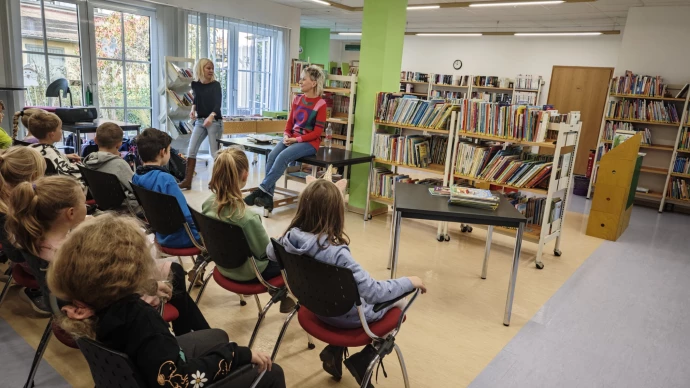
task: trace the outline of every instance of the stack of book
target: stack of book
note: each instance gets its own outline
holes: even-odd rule
[[[673,172],[678,173],[686,174],[690,174],[690,157],[685,157],[677,156],[675,161],[674,163]]]
[[[187,92],[180,95],[174,91],[170,90],[170,93],[180,106],[192,106],[193,104],[194,98],[192,92]]]
[[[423,168],[428,166],[430,162],[430,153],[431,149],[430,144],[431,136],[415,135],[405,136],[394,134],[383,134],[377,133],[374,137],[374,154],[376,158],[393,162],[399,164]]]
[[[436,129],[446,129],[446,125],[451,115],[452,111],[458,110],[460,107],[442,100],[423,100],[414,96],[389,93],[378,93],[377,99],[376,112],[376,120],[388,123]]]
[[[667,85],[664,84],[661,76],[657,76],[637,75],[632,73],[632,71],[626,71],[624,76],[614,77],[611,84],[610,93],[612,94],[627,95],[634,95],[654,97],[663,97],[667,95]]]
[[[553,167],[553,163],[552,156],[533,154],[521,151],[520,147],[513,147],[498,150],[492,155],[494,148],[487,149],[479,149],[479,154],[476,160],[474,159],[458,160],[458,163],[468,164],[475,170],[468,170],[476,174],[471,176],[485,181],[522,188],[530,188],[539,187],[548,183]],[[466,170],[466,166],[458,164],[458,168]],[[490,157],[492,158],[484,165],[481,164]]]
[[[520,89],[528,89],[537,91],[541,83],[542,76],[524,75],[518,74],[516,78],[515,88]]]
[[[458,126],[460,132],[474,133],[494,136],[502,138],[541,142],[545,140],[549,122],[550,112],[535,106],[513,105],[498,103],[491,103],[478,100],[466,100],[460,104]]]
[[[348,96],[327,92],[323,94],[323,98],[327,104],[327,107],[330,108],[331,114],[329,117],[345,117],[349,114],[350,97]]]
[[[446,159],[446,155],[448,144],[448,136],[440,135],[432,135],[430,144],[431,148],[430,163],[433,164],[445,165]]]
[[[495,210],[498,206],[500,202],[500,198],[489,191],[491,190],[485,190],[455,185],[450,186],[450,197],[449,202],[450,204],[476,208],[487,210]]]
[[[678,148],[679,149],[686,150],[690,150],[690,128],[686,127],[685,126],[682,130],[679,141]]]
[[[672,178],[669,182],[669,187],[667,191],[667,195],[669,198],[683,200],[690,200],[689,191],[690,193],[690,179],[676,178]]]
[[[429,193],[433,196],[444,196],[449,197],[450,195],[450,188],[445,186],[436,186],[434,187],[429,187]]]
[[[456,103],[455,100],[459,100],[467,97],[467,92],[452,91],[442,90],[431,90],[431,99],[444,99],[448,102],[452,103]]]
[[[634,120],[651,121],[669,123],[679,123],[679,117],[675,105],[661,101],[648,101],[644,99],[635,99],[633,100],[623,99],[616,101],[610,101],[606,115],[607,118]]]
[[[473,87],[474,86],[483,87],[500,87],[499,82],[499,77],[495,76],[474,76],[472,80]]]
[[[534,105],[537,103],[536,98],[537,98],[537,94],[533,92],[518,91],[514,91],[514,103],[518,104],[529,105]]]

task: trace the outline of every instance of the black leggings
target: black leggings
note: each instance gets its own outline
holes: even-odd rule
[[[182,335],[194,331],[209,329],[211,328],[196,304],[187,292],[185,277],[185,271],[179,263],[171,262],[172,284],[173,291],[171,299],[167,302],[174,306],[179,311],[179,316],[176,320],[172,322],[173,329],[176,335]]]

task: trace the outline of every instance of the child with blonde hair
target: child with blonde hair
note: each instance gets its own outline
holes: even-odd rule
[[[38,144],[32,144],[31,147],[36,148],[41,154],[45,158],[51,163],[59,175],[68,175],[81,181],[81,174],[76,163],[82,160],[77,154],[62,154],[53,144],[62,140],[62,122],[60,118],[53,113],[47,112],[39,112],[32,115],[29,121],[29,127],[31,132],[38,140]]]
[[[298,255],[306,255],[323,262],[347,268],[352,271],[362,300],[362,307],[367,323],[377,322],[392,308],[405,304],[404,300],[394,305],[376,312],[373,308],[375,304],[392,300],[417,288],[426,293],[426,288],[422,280],[416,276],[380,281],[375,280],[353,258],[348,245],[350,241],[344,229],[345,216],[344,212],[345,206],[343,197],[336,185],[327,180],[319,179],[309,184],[301,194],[296,215],[279,241],[287,252]],[[364,350],[347,358],[344,363],[360,385],[369,362],[375,357],[375,350],[369,344]],[[342,361],[345,348],[329,345],[320,354],[324,370],[339,380],[342,376]],[[326,323],[339,328],[352,328],[361,327],[361,323],[356,307],[354,306],[349,312],[340,317],[318,317]],[[275,260],[275,253],[270,243],[267,248],[268,259]]]
[[[209,186],[212,193],[202,205],[203,214],[240,227],[243,231],[259,271],[264,279],[269,279],[281,275],[279,265],[275,262],[267,259],[266,248],[269,244],[270,240],[263,226],[259,215],[251,211],[247,211],[246,206],[243,201],[241,188],[245,186],[249,170],[249,164],[245,152],[239,148],[231,147],[219,151],[215,159],[211,178]],[[258,282],[252,263],[248,259],[243,265],[237,268],[229,269],[216,266],[222,275],[235,281],[256,283]],[[294,302],[287,296],[281,302],[280,312],[289,313],[294,306]]]
[[[34,144],[38,143],[38,139],[33,136],[29,128],[29,121],[32,115],[39,113],[47,113],[45,110],[37,108],[30,108],[15,112],[13,118],[13,127],[12,138],[15,139],[17,138],[19,131],[19,122],[21,121],[22,124],[27,131],[22,141],[29,143]]]
[[[136,221],[128,217],[117,217],[107,214],[87,221],[73,231],[58,252],[56,259],[49,268],[47,278],[49,287],[57,297],[70,303],[61,310],[67,315],[59,322],[63,328],[77,336],[95,339],[109,348],[128,355],[147,387],[161,387],[170,388],[186,386],[200,387],[212,384],[218,387],[248,387],[260,371],[267,370],[258,387],[277,388],[286,387],[282,369],[271,361],[269,356],[229,342],[227,334],[219,329],[201,330],[175,337],[158,313],[139,299],[139,292],[156,287],[151,281],[152,262],[140,253],[149,249],[149,242]],[[221,381],[238,368],[249,363],[257,364],[257,368],[228,383]]]

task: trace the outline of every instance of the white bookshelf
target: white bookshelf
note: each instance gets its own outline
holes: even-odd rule
[[[179,74],[172,65],[173,64],[181,68],[193,68],[195,61],[193,58],[189,58],[166,56],[164,59],[164,81],[159,89],[159,93],[163,102],[161,112],[159,119],[161,128],[165,128],[172,138],[176,138],[182,133],[178,128],[179,122],[189,120],[189,115],[193,106],[186,106],[179,103],[173,93],[180,95],[191,91],[191,87],[192,77],[185,77]]]
[[[429,81],[425,82],[417,81],[400,80],[400,84],[406,88],[410,85],[410,91],[401,91],[400,93],[407,95],[414,95],[423,98],[431,98],[435,91],[444,92],[456,92],[465,93],[466,98],[470,98],[474,92],[489,93],[503,93],[511,95],[511,104],[539,105],[542,90],[545,83],[542,77],[539,76],[534,79],[532,88],[519,87],[517,79],[506,79],[504,87],[484,86],[480,86],[474,85],[475,78],[480,76],[468,75],[468,84],[464,85],[455,85],[439,83],[433,83],[436,74],[428,74]],[[524,95],[533,97],[530,102],[517,98]],[[513,87],[508,87],[509,82],[513,83]],[[446,98],[444,97],[432,97],[435,98]]]

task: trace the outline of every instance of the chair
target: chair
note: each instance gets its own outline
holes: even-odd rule
[[[370,325],[366,321],[361,305],[361,301],[356,282],[350,269],[322,262],[307,256],[288,253],[283,246],[274,239],[271,240],[289,292],[298,299],[297,307],[286,318],[271,358],[275,359],[286,329],[295,313],[297,313],[299,323],[307,333],[331,345],[347,347],[358,347],[372,344],[376,350],[376,357],[370,362],[360,387],[367,388],[375,365],[395,349],[402,369],[405,388],[409,388],[409,381],[402,353],[395,341],[407,311],[417,297],[419,290],[414,291],[414,295],[403,310],[391,308],[382,319]],[[340,329],[324,323],[316,316],[335,317],[343,315],[350,311],[353,306],[357,307],[362,327],[355,329]],[[406,295],[393,300],[375,305],[374,310],[379,311],[393,304]]]
[[[138,387],[143,388],[147,387],[138,373],[135,366],[126,354],[112,350],[93,340],[86,338],[81,338],[77,340],[78,346],[88,363],[96,388],[119,388],[123,387],[134,388]],[[204,387],[211,388],[226,384],[239,376],[252,369],[252,364],[248,364],[241,367],[230,375],[216,384],[204,385]],[[263,376],[262,374],[256,378],[251,387],[255,387]]]
[[[259,317],[251,337],[248,347],[252,347],[258,333],[261,324],[271,306],[281,300],[287,292],[282,276],[277,276],[271,279],[266,280],[262,277],[245,237],[243,230],[239,227],[202,214],[190,208],[193,219],[198,227],[204,243],[211,260],[222,267],[232,269],[241,266],[250,259],[259,283],[240,283],[225,277],[215,267],[211,274],[207,275],[197,297],[196,303],[198,304],[211,277],[223,288],[240,295],[254,295],[259,312]],[[268,303],[262,308],[258,295],[270,291],[274,293]],[[199,273],[209,264],[207,260],[200,266]]]
[[[183,257],[191,257],[194,262],[194,256],[202,254],[205,250],[204,246],[194,238],[191,227],[187,222],[177,200],[174,196],[149,190],[135,184],[131,183],[134,193],[145,214],[146,219],[151,229],[155,232],[167,235],[177,232],[183,226],[193,244],[191,247],[177,248],[164,247],[159,244],[161,251],[172,256]],[[201,271],[197,271],[194,279],[190,284],[188,291],[189,293],[196,282],[196,278]]]
[[[12,146],[30,146],[32,143],[27,142],[16,139],[12,139]]]
[[[58,173],[55,167],[50,159],[46,158],[44,158],[46,164],[46,168],[45,173],[46,176],[57,175]]]
[[[119,180],[116,175],[94,170],[78,165],[80,171],[98,208],[103,211],[121,209],[124,201],[131,215],[136,215],[134,211],[129,204],[127,196]]]

